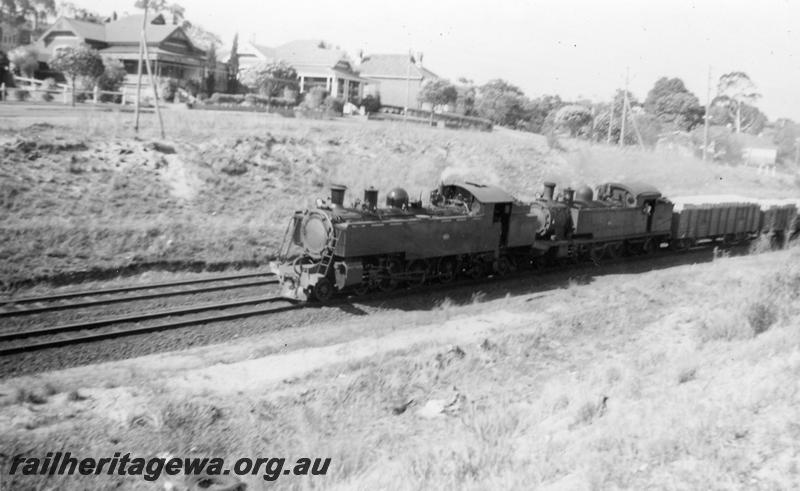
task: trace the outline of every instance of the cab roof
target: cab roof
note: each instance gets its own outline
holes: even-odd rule
[[[499,187],[489,185],[485,185],[469,182],[455,181],[457,182],[444,182],[442,186],[453,186],[460,187],[466,190],[480,202],[483,203],[508,203],[516,201],[514,197]]]
[[[622,188],[629,192],[634,196],[638,198],[641,197],[653,197],[658,198],[662,196],[659,190],[653,186],[645,183],[639,182],[620,183],[618,182],[610,182],[599,185],[603,187],[609,186],[615,188]]]

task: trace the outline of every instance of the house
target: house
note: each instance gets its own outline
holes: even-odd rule
[[[407,54],[378,54],[364,57],[359,66],[359,71],[361,76],[370,80],[367,91],[371,95],[380,96],[381,104],[385,106],[419,108],[418,95],[423,84],[429,80],[439,78],[437,75],[423,66],[421,53],[414,57]]]
[[[773,172],[777,161],[777,146],[770,141],[762,137],[745,133],[739,133],[734,135],[735,140],[741,149],[742,160],[745,165],[758,167],[760,171],[768,170]]]
[[[344,51],[319,40],[297,40],[275,47],[269,47],[249,42],[242,43],[236,48],[240,73],[258,64],[283,61],[292,66],[298,74],[300,93],[306,92],[316,86],[324,87],[330,94],[347,102],[359,102],[363,97],[364,87],[367,81],[358,74],[350,59]]]
[[[32,30],[30,26],[27,22],[18,22],[0,21],[0,51],[7,53],[17,47],[23,45],[31,43]]]
[[[73,48],[85,43],[98,51],[101,55],[122,61],[129,75],[126,80],[126,84],[134,84],[138,69],[139,49],[143,15],[134,15],[102,23],[63,17],[59,17],[52,26],[39,37],[33,45],[39,53],[40,61],[47,63],[62,50],[68,47]],[[153,75],[157,77],[172,78],[185,81],[192,80],[198,82],[204,79],[207,73],[205,51],[195,46],[181,27],[166,22],[163,16],[159,14],[148,20],[146,30],[148,57]],[[224,63],[217,63],[215,70],[218,90],[223,90],[226,82],[226,71]],[[146,75],[146,67],[141,71]]]

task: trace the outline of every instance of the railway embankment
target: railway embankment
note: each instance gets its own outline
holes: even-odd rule
[[[145,116],[142,133],[135,137],[130,114],[80,112],[73,116],[9,118],[0,131],[0,285],[7,289],[55,279],[93,279],[92,272],[128,271],[167,265],[185,265],[188,270],[200,265],[264,265],[283,236],[289,214],[328,194],[325,187],[332,182],[348,184],[348,202],[360,197],[362,188],[374,186],[382,193],[401,185],[414,197],[425,196],[442,178],[453,177],[496,184],[522,199],[533,199],[545,179],[571,185],[619,180],[650,181],[665,194],[738,194],[761,197],[795,197],[800,191],[794,175],[761,176],[755,169],[703,163],[695,158],[564,141],[565,150],[552,150],[541,135],[500,130],[490,133],[422,128],[382,122],[313,121],[247,114],[187,114],[177,111],[165,113],[168,141],[158,140],[152,115]]]

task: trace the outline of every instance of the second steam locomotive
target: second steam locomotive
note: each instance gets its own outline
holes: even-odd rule
[[[559,262],[595,261],[627,254],[648,254],[665,247],[688,248],[700,242],[748,240],[764,232],[777,239],[798,233],[796,205],[775,206],[765,210],[753,203],[689,206],[679,210],[653,186],[636,183],[604,183],[593,190],[586,185],[576,191],[566,187],[557,198],[554,183],[545,183],[539,199],[525,204],[498,187],[470,182],[446,182],[431,192],[428,206],[411,200],[404,189],[396,188],[388,192],[383,209],[378,206],[378,190],[366,189],[363,201],[344,207],[345,186],[332,186],[329,200],[317,200],[316,207],[294,213],[276,261],[270,265],[282,285],[282,295],[290,299],[327,301],[339,291],[360,295],[372,290],[391,291],[400,285],[417,286],[433,279],[446,284],[462,274],[475,279],[488,274],[504,275],[520,267],[535,268]]]

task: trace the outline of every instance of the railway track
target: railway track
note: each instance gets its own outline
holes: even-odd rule
[[[50,348],[165,330],[282,312],[299,308],[300,304],[292,303],[278,296],[268,296],[223,303],[215,303],[143,314],[114,317],[49,327],[39,327],[0,334],[0,342],[13,344],[0,347],[0,356],[4,356],[47,348]],[[200,317],[181,318],[153,324],[142,325],[139,323],[155,319],[189,315],[201,312],[228,309],[253,305],[261,306],[233,312],[221,312]],[[78,331],[90,331],[66,336],[64,334]],[[97,328],[118,326],[97,332]]]
[[[74,309],[175,296],[189,295],[209,292],[261,286],[278,283],[271,273],[251,273],[247,274],[222,276],[174,282],[165,282],[97,290],[91,290],[68,292],[51,295],[14,298],[0,300],[0,318],[26,315],[70,309]],[[150,290],[166,290],[175,289],[167,291],[154,291],[142,294],[107,296],[115,294],[124,294],[132,292]],[[222,283],[193,288],[184,287],[209,283]],[[32,307],[19,307],[32,304]]]

